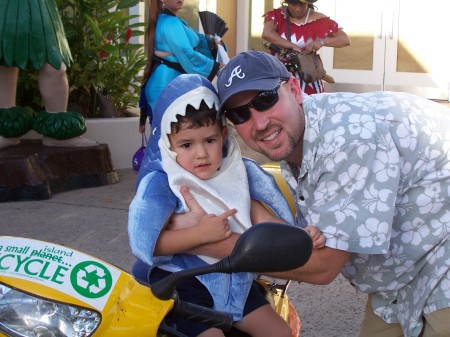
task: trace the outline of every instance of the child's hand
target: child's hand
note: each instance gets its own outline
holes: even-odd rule
[[[205,243],[211,243],[224,240],[231,236],[232,232],[230,226],[228,222],[228,218],[237,212],[234,208],[225,212],[218,216],[211,214],[203,215],[197,227],[199,236],[204,239]]]
[[[305,229],[310,235],[313,241],[313,248],[323,248],[325,245],[326,238],[325,237],[322,233],[317,227],[312,225],[308,225]]]

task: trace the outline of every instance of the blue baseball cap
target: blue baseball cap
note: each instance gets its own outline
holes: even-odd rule
[[[241,52],[234,57],[230,59],[229,63],[221,70],[218,77],[217,86],[220,102],[220,104],[217,115],[219,119],[222,116],[223,108],[231,96],[243,91],[265,91],[274,89],[279,83],[281,79],[289,79],[292,75],[286,68],[284,64],[276,57],[266,52],[252,50],[252,51]]]

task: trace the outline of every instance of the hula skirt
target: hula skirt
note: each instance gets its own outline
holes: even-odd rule
[[[67,67],[73,61],[70,50],[55,0],[0,0],[0,65],[8,67],[17,67],[21,69],[41,69],[46,62],[58,70],[63,62]]]

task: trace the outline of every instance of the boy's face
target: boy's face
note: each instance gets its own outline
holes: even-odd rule
[[[178,133],[173,133],[169,134],[170,146],[171,150],[177,153],[176,161],[180,166],[200,179],[205,180],[210,178],[220,167],[222,163],[222,149],[227,130],[226,128],[221,129],[218,123],[213,125],[196,128],[187,128],[182,126]]]

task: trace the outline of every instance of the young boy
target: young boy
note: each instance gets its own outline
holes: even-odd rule
[[[152,268],[148,276],[139,276],[134,268],[135,276],[152,283],[175,271],[215,262],[211,257],[182,254],[199,245],[221,241],[230,236],[233,232],[242,233],[253,224],[269,221],[288,223],[293,223],[289,207],[271,177],[252,161],[241,157],[239,147],[235,139],[229,136],[225,121],[216,119],[218,97],[212,84],[203,76],[190,74],[177,77],[164,90],[156,104],[146,159],[143,169],[146,173],[140,180],[137,193],[130,207],[129,228],[131,249],[138,259]],[[249,273],[227,274],[216,273],[195,278],[180,284],[177,290],[179,297],[184,300],[233,314],[236,328],[254,336],[291,336],[290,327],[271,307],[253,283],[255,275]],[[195,227],[170,228],[169,219],[172,214],[186,211],[187,207],[180,191],[183,186],[187,186],[194,197],[207,213]],[[186,335],[208,337],[224,336],[221,330],[187,320],[177,319],[177,328]],[[324,244],[324,239],[317,228],[308,228],[317,248]],[[261,202],[269,206],[277,216],[266,209]]]

